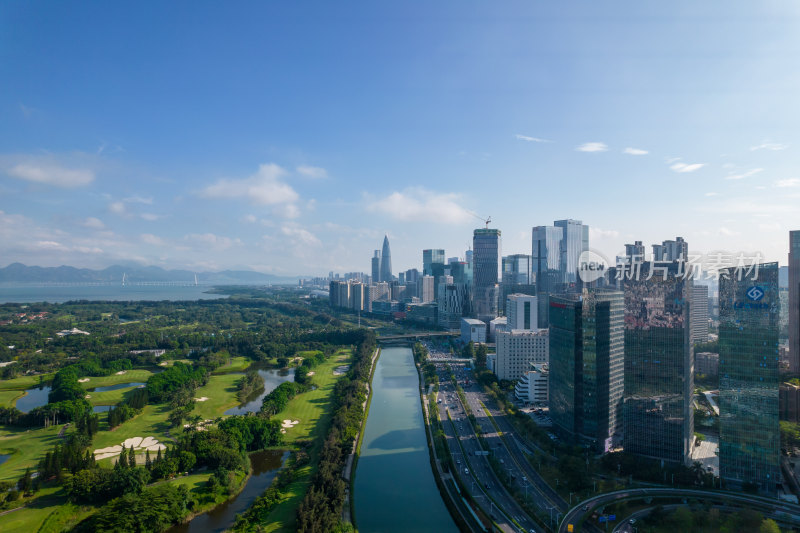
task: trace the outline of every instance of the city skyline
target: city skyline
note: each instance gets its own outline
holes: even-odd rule
[[[304,276],[369,270],[368,258],[385,233],[391,241],[394,271],[420,266],[420,249],[436,247],[462,258],[482,217],[503,232],[504,254],[530,253],[530,228],[566,218],[581,219],[590,229],[590,246],[612,258],[636,238],[648,246],[668,235],[682,235],[696,251],[762,252],[764,261],[787,262],[787,232],[800,227],[800,161],[796,89],[800,82],[797,5],[725,3],[723,18],[715,6],[683,2],[663,6],[537,5],[472,6],[454,18],[453,4],[364,6],[349,17],[333,6],[316,4],[313,16],[300,5],[194,6],[188,19],[181,7],[53,5],[7,2],[0,8],[0,74],[6,82],[0,93],[0,233],[4,263],[96,268],[129,263],[197,270],[243,269]]]

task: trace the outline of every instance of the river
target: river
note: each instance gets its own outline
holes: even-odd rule
[[[213,294],[205,292],[212,288],[208,286],[183,286],[111,285],[45,285],[0,283],[0,303],[24,303],[41,302],[60,303],[68,301],[84,300],[93,301],[192,301],[196,300],[226,298],[226,294]]]
[[[423,532],[454,533],[458,530],[443,502],[432,475],[419,391],[419,381],[410,348],[391,347],[382,350],[372,381],[373,393],[354,485],[355,520],[359,530],[365,533]]]
[[[244,488],[235,498],[209,511],[194,518],[188,523],[175,526],[168,530],[168,533],[215,533],[224,531],[230,528],[238,515],[243,513],[250,507],[254,500],[268,488],[277,474],[282,463],[288,457],[289,452],[277,450],[266,450],[250,454],[250,459],[253,471]]]

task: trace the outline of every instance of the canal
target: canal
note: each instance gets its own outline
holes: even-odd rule
[[[389,347],[382,350],[372,381],[373,393],[354,484],[355,519],[358,529],[364,533],[423,532],[454,533],[458,530],[444,504],[433,478],[426,439],[422,409],[419,393],[419,382],[411,348]]]

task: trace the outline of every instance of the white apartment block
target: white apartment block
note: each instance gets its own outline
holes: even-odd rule
[[[520,330],[496,331],[496,356],[495,373],[499,379],[514,380],[520,379],[531,368],[531,364],[542,364],[549,363],[549,332],[546,328],[537,330]]]

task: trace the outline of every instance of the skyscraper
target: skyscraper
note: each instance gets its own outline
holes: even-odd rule
[[[517,254],[513,255],[502,257],[502,283],[507,284],[513,284],[526,285],[531,284],[532,271],[531,264],[531,256],[524,254]]]
[[[622,292],[603,289],[587,289],[580,295],[550,296],[550,377],[549,388],[550,416],[560,432],[581,440],[598,454],[612,450],[614,438],[621,428],[622,403],[624,387],[624,301]]]
[[[375,250],[373,256],[371,260],[371,269],[372,283],[377,283],[381,281],[380,277],[381,257],[381,253],[379,250]]]
[[[769,263],[753,268],[725,269],[720,272],[719,303],[720,311],[719,342],[720,437],[719,452],[721,478],[734,485],[754,484],[763,492],[774,493],[780,480],[779,369],[778,336],[779,325],[778,263]]]
[[[501,231],[497,229],[482,228],[474,230],[473,244],[474,302],[473,310],[477,318],[487,323],[498,315],[498,308],[499,288],[498,281],[501,270]]]
[[[708,285],[694,285],[692,289],[692,297],[690,317],[690,341],[692,345],[699,343],[707,343],[709,335],[708,306]]]
[[[788,259],[789,273],[789,368],[792,374],[796,374],[800,372],[800,231],[790,231],[790,247]]]
[[[445,264],[445,249],[425,249],[423,252],[423,275],[434,276],[432,265],[435,264]]]
[[[653,251],[653,261],[665,261],[688,260],[688,243],[681,237],[676,237],[675,240],[664,240],[660,246],[656,244],[652,245]]]
[[[537,297],[523,294],[512,294],[508,296],[506,305],[507,313],[507,330],[533,330],[538,329],[538,322],[537,318],[538,312]]]
[[[657,263],[642,262],[636,276],[623,275],[622,283],[625,303],[625,356],[623,421],[625,451],[638,455],[678,463],[688,463],[693,432],[693,411],[691,403],[693,390],[693,362],[689,323],[691,280],[682,275],[683,262]]]
[[[560,258],[561,282],[567,284],[575,284],[578,280],[578,263],[581,253],[588,250],[589,244],[589,229],[588,225],[583,225],[581,220],[566,219],[554,221],[554,226],[562,229],[562,233],[560,245]]]
[[[548,328],[549,304],[549,294],[554,291],[560,291],[561,281],[561,254],[560,250],[563,233],[562,228],[550,226],[537,226],[532,229],[532,272],[535,276],[536,291],[538,298],[539,310],[538,314],[539,328]]]
[[[388,236],[385,236],[383,243],[381,255],[380,280],[391,283],[393,279],[391,260],[391,254],[389,245]]]

